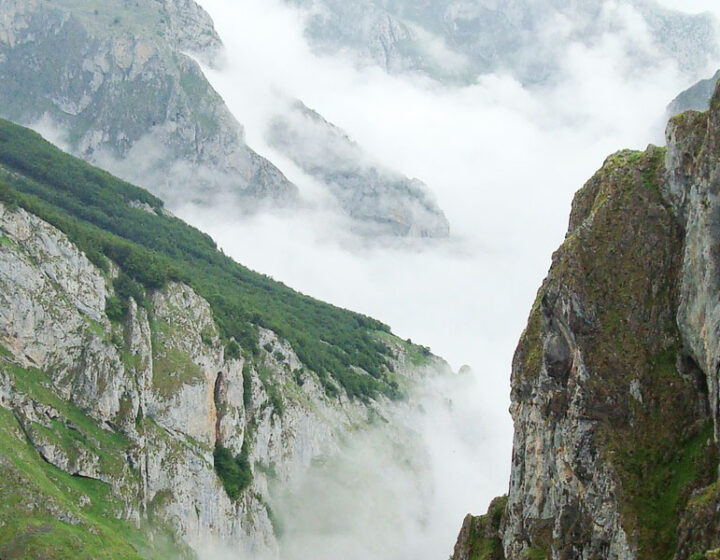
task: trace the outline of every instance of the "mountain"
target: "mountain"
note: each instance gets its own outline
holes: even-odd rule
[[[315,300],[239,265],[218,251],[210,238],[169,214],[158,198],[60,151],[34,132],[0,120],[0,528],[0,558],[189,558],[215,544],[253,557],[277,553],[280,525],[273,507],[273,488],[291,488],[313,465],[341,452],[345,443],[380,424],[382,436],[413,458],[419,438],[402,421],[403,410],[412,406],[411,391],[424,377],[446,374],[449,367],[426,349],[398,339],[380,322]]]
[[[512,414],[516,428],[508,496],[493,503],[487,517],[467,517],[455,550],[454,560],[489,558],[595,558],[695,560],[717,558],[720,551],[719,480],[720,398],[718,368],[720,361],[720,253],[718,249],[718,181],[720,166],[720,89],[716,89],[708,112],[691,111],[675,116],[667,127],[667,148],[650,147],[645,152],[621,151],[608,158],[601,169],[574,197],[567,238],[553,257],[550,272],[539,291],[512,363]]]
[[[606,34],[630,24],[633,45],[626,54],[628,63],[639,68],[667,57],[677,62],[681,70],[693,72],[704,68],[710,57],[719,54],[713,19],[705,15],[692,16],[665,9],[650,1],[634,0],[621,7],[601,0],[583,0],[579,2],[523,0],[500,2],[493,0],[361,0],[355,3],[338,0],[284,0],[290,5],[309,11],[306,35],[317,51],[327,53],[349,52],[367,63],[375,64],[391,73],[418,73],[442,81],[466,83],[474,81],[479,74],[494,72],[510,73],[525,84],[547,82],[556,77],[572,45],[597,46]],[[650,47],[645,40],[649,38],[654,43]]]
[[[121,3],[25,0],[14,0],[0,3],[0,76],[4,85],[0,94],[0,115],[53,136],[72,153],[155,193],[174,207],[186,203],[235,205],[241,213],[267,204],[288,206],[299,202],[299,192],[275,165],[258,155],[244,141],[244,130],[206,79],[196,59],[211,67],[222,63],[223,47],[209,16],[193,0],[125,0]],[[340,208],[351,213],[357,222],[393,224],[383,231],[399,235],[448,235],[444,214],[417,183],[411,183],[396,173],[336,175],[330,185],[329,194],[340,197]],[[366,198],[379,187],[392,204],[372,204]],[[311,132],[294,129],[293,133],[307,137]],[[290,151],[302,153],[302,146],[289,146]],[[348,161],[348,165],[362,167],[365,163]]]
[[[668,107],[668,114],[674,115],[691,110],[704,111],[708,110],[715,86],[720,78],[720,70],[711,78],[700,81],[681,93],[672,101]]]
[[[342,130],[327,121],[300,101],[296,101],[285,114],[276,116],[271,123],[267,136],[270,145],[288,157],[307,173],[327,186],[345,213],[355,220],[357,230],[367,235],[392,235],[422,237],[447,237],[449,233],[449,224],[442,211],[437,205],[426,185],[416,179],[409,179],[375,162]]]
[[[206,202],[215,197],[243,197],[245,206],[266,198],[285,203],[297,197],[296,189],[274,166],[251,150],[243,141],[243,130],[205,78],[199,66],[186,52],[197,52],[200,57],[211,61],[222,46],[208,15],[191,0],[149,0],[114,3],[97,2],[13,0],[0,5],[0,73],[4,86],[0,95],[1,115],[28,125],[52,126],[61,130],[62,140],[73,153],[148,187],[172,201],[193,199]]]

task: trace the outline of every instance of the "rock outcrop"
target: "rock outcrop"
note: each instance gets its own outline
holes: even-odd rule
[[[554,256],[549,274],[541,288],[513,360],[511,412],[516,426],[508,500],[499,532],[506,559],[537,558],[690,559],[709,558],[720,545],[717,520],[718,478],[720,333],[720,259],[719,254],[720,90],[716,90],[708,112],[689,112],[673,117],[667,128],[667,148],[650,147],[644,152],[620,152],[608,158],[600,171],[575,196],[566,240]],[[462,550],[468,532],[464,529],[458,545]]]
[[[243,208],[251,208],[263,199],[285,204],[297,197],[296,189],[273,164],[262,158],[245,144],[243,130],[204,76],[199,66],[187,52],[210,64],[222,47],[209,16],[191,0],[144,0],[140,2],[91,2],[80,5],[72,1],[10,0],[0,5],[0,73],[4,86],[0,95],[1,114],[8,119],[42,129],[59,129],[61,142],[72,152],[162,196],[171,204],[193,200],[207,203],[218,197],[236,202]]]

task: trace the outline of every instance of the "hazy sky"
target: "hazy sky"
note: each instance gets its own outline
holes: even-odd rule
[[[427,433],[436,475],[436,516],[426,521],[426,530],[419,534],[425,559],[447,556],[465,512],[482,512],[492,497],[506,492],[513,426],[508,413],[510,363],[537,290],[565,233],[573,193],[594,173],[608,154],[625,147],[643,149],[649,142],[661,143],[665,107],[679,91],[701,76],[681,75],[669,60],[640,70],[626,67],[626,48],[655,50],[636,14],[615,1],[618,29],[590,47],[569,43],[559,85],[528,91],[508,76],[484,76],[468,87],[447,87],[418,78],[394,77],[374,68],[358,69],[349,58],[314,56],[303,37],[302,17],[276,0],[199,0],[212,16],[228,51],[222,71],[208,71],[208,77],[246,129],[248,144],[280,166],[311,203],[303,212],[267,214],[241,221],[230,210],[185,208],[178,213],[212,235],[238,261],[316,297],[372,315],[388,323],[398,335],[428,345],[456,368],[467,363],[474,368],[478,381],[458,397],[454,416]],[[290,162],[269,148],[264,139],[267,122],[295,96],[342,128],[376,159],[429,185],[451,222],[451,240],[366,244],[346,233],[343,219],[327,211],[321,188]],[[713,2],[669,2],[662,3],[706,8]],[[472,426],[471,433],[460,433],[460,425]]]

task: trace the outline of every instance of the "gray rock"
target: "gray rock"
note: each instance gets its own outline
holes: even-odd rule
[[[42,129],[59,127],[62,140],[72,152],[164,197],[171,205],[189,201],[207,203],[217,198],[239,202],[241,207],[252,208],[262,199],[284,204],[296,199],[296,188],[270,163],[251,150],[244,142],[243,130],[205,78],[198,64],[185,53],[190,52],[210,63],[222,46],[208,15],[191,0],[148,0],[116,3],[90,2],[81,5],[70,0],[49,3],[38,0],[10,0],[0,3],[0,76],[5,84],[0,93],[1,116]]]
[[[63,233],[26,211],[0,206],[0,410],[11,411],[26,438],[45,461],[72,475],[97,479],[108,483],[123,507],[116,514],[139,525],[150,519],[156,528],[168,527],[197,551],[219,544],[254,556],[278,554],[278,543],[270,513],[273,488],[291,488],[321,458],[331,458],[340,452],[344,442],[361,435],[378,415],[389,420],[384,429],[385,437],[400,449],[420,447],[418,436],[403,426],[403,418],[412,403],[392,402],[384,397],[368,404],[341,396],[329,399],[318,376],[302,364],[291,345],[272,331],[260,328],[260,352],[254,357],[227,358],[209,304],[186,285],[175,283],[148,295],[143,308],[131,299],[126,320],[112,323],[105,314],[106,297],[114,295],[112,279],[119,272],[113,265],[107,273],[96,268]],[[245,448],[254,474],[251,486],[236,501],[229,498],[215,470],[213,452],[218,443],[237,455]],[[430,355],[425,366],[415,366],[401,341],[388,340],[396,357],[395,372],[408,387],[427,376],[450,372],[446,364]],[[44,379],[41,392],[28,391],[22,377],[38,369]],[[101,433],[125,444],[110,457],[98,439]],[[87,425],[77,426],[72,419],[81,413],[96,435],[89,438]],[[55,518],[73,520],[78,516],[57,506]],[[9,362],[21,369],[5,368]]]

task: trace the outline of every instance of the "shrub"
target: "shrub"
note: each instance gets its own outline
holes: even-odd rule
[[[232,500],[236,500],[244,490],[248,488],[252,481],[252,470],[244,447],[243,452],[233,457],[232,452],[217,442],[214,452],[214,464],[215,470],[220,479],[227,494]]]

